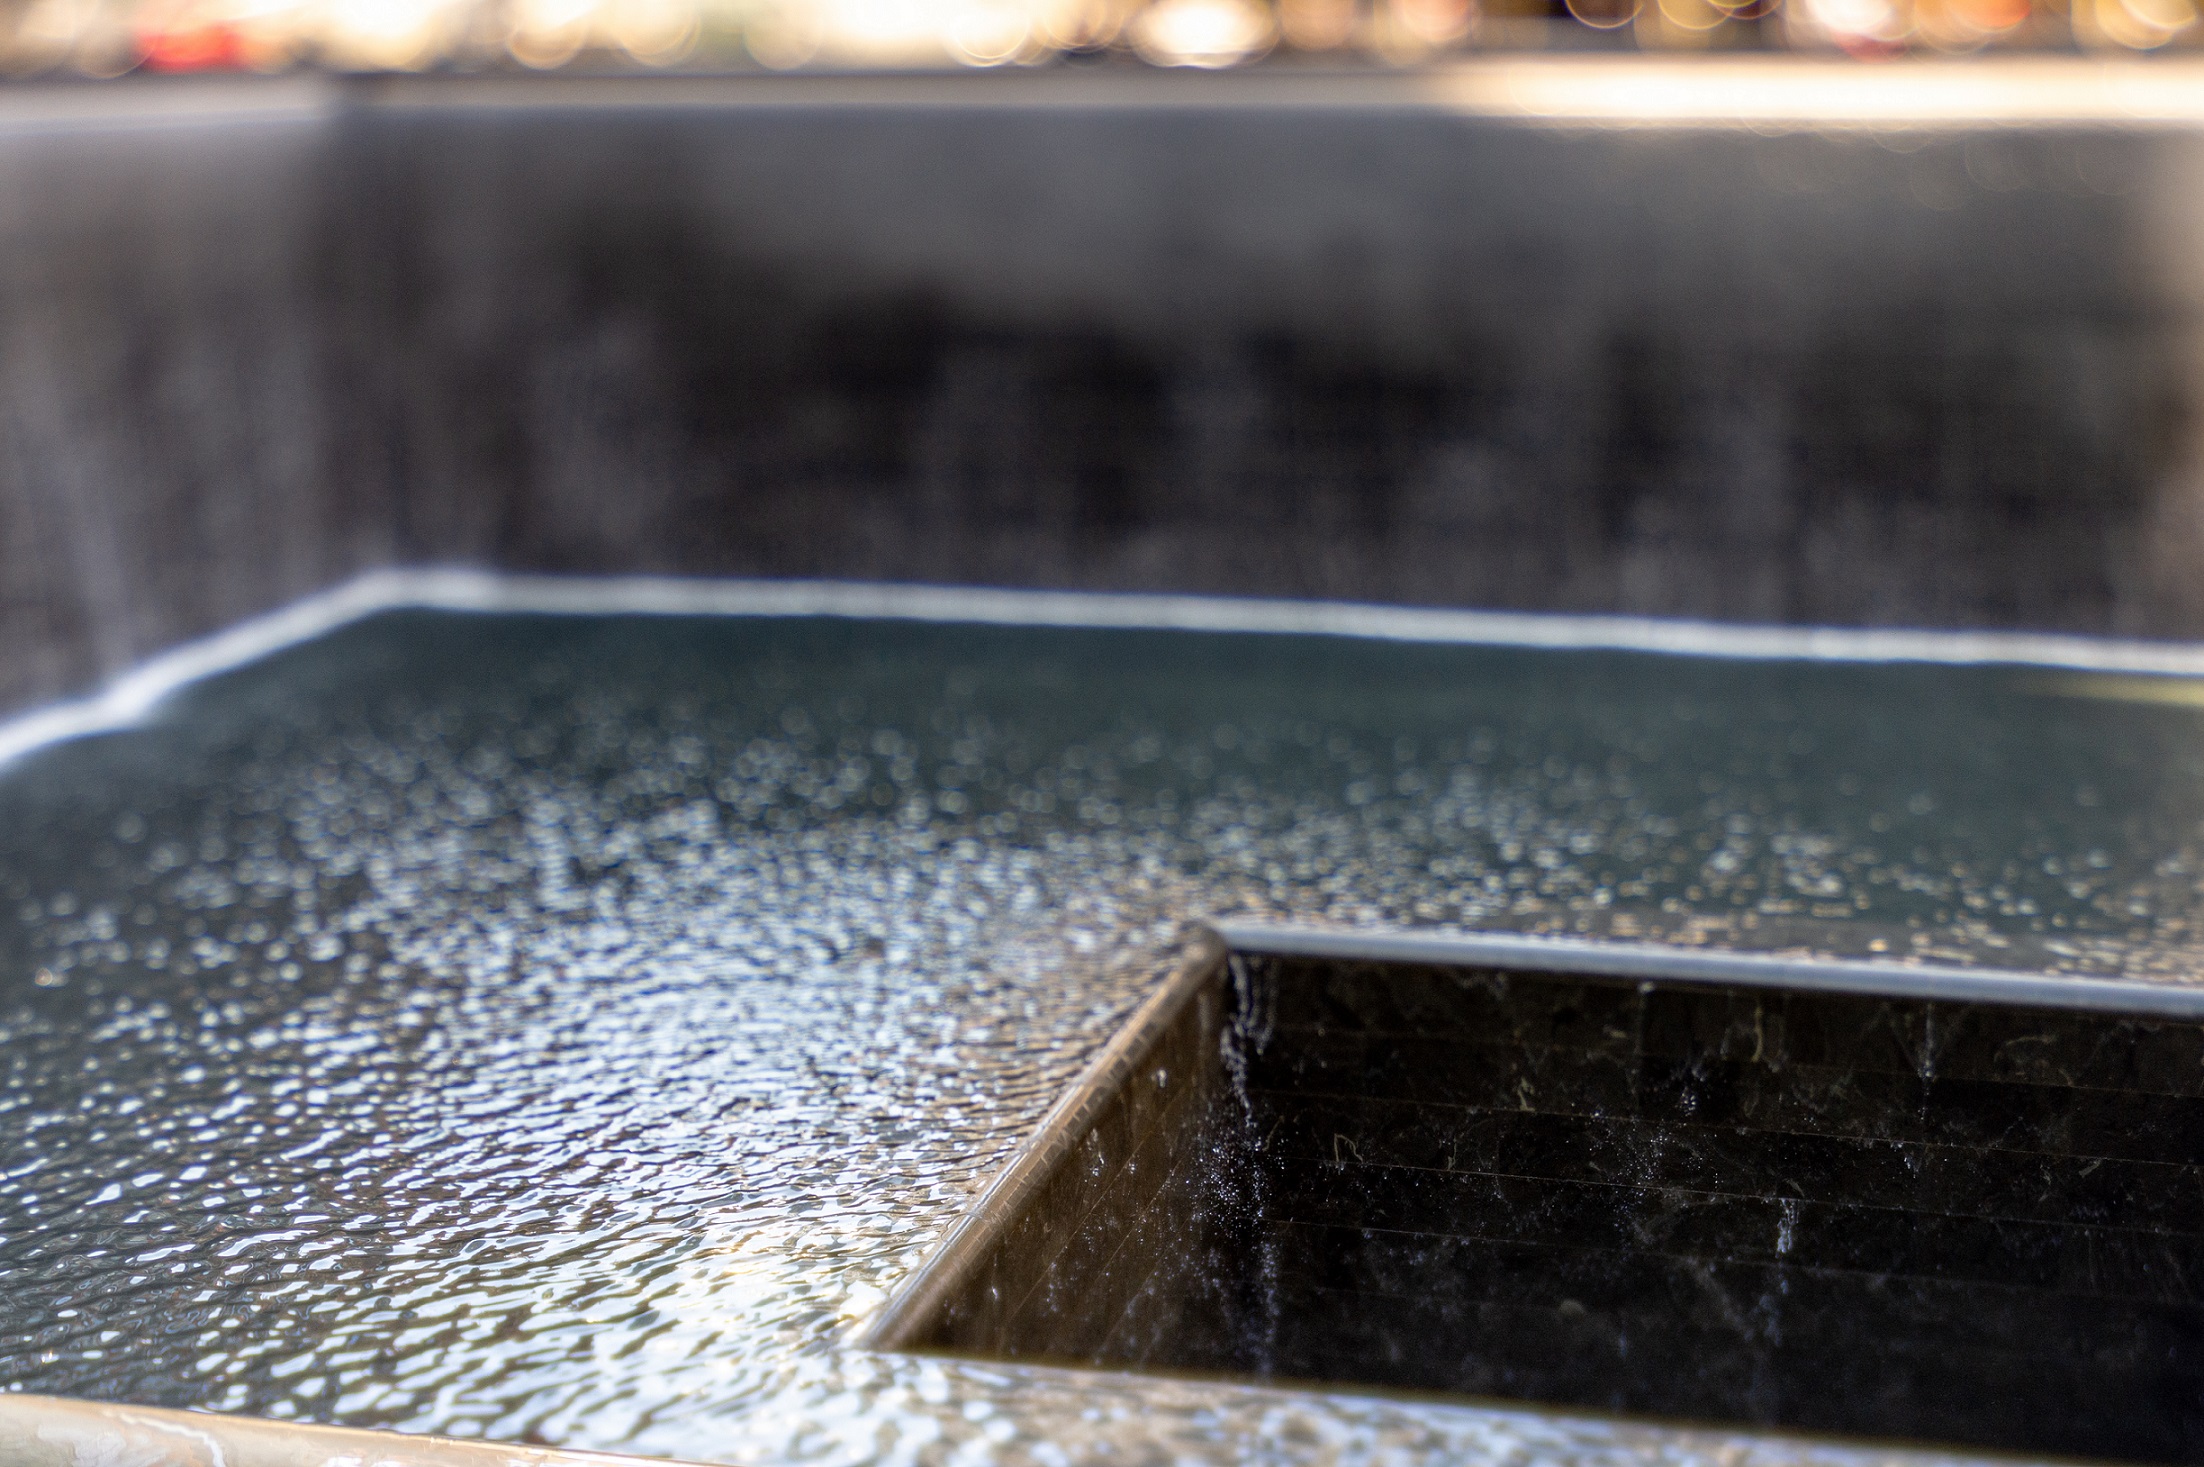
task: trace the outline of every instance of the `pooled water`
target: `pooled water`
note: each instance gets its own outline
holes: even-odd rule
[[[1454,1405],[876,1355],[851,1341],[1144,991],[1181,921],[1209,915],[1586,934],[2189,981],[2200,969],[2204,716],[2178,704],[2106,701],[2043,671],[1772,663],[1219,634],[934,626],[884,620],[549,617],[388,613],[187,691],[147,727],[47,750],[0,777],[0,1377],[16,1389],[732,1461],[1387,1459],[1435,1452],[1576,1461],[1640,1459],[1653,1430]],[[1668,1457],[1807,1456],[1710,1433],[1659,1438]]]

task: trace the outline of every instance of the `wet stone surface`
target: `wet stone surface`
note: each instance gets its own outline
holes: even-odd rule
[[[144,729],[47,751],[0,777],[0,1370],[11,1388],[730,1460],[1381,1459],[1443,1450],[1511,1460],[1638,1460],[1652,1428],[1438,1404],[871,1354],[848,1342],[1149,986],[1183,919],[1203,914],[1607,935],[2182,980],[2197,970],[2204,714],[2035,671],[1776,664],[1193,634],[1016,630],[821,620],[564,619],[413,613],[384,616],[190,691]],[[1709,1433],[1659,1438],[1671,1457],[1741,1460],[1734,1441]],[[1849,1454],[1773,1444],[1743,1457]]]

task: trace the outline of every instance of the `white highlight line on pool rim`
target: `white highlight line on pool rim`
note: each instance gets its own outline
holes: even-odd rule
[[[2204,645],[2045,634],[1739,625],[1640,617],[1475,611],[1203,596],[1018,590],[845,582],[639,577],[555,577],[427,567],[372,571],[326,591],[149,658],[94,695],[33,710],[0,724],[0,767],[48,745],[135,726],[173,693],[382,612],[410,610],[521,614],[841,618],[955,624],[1313,636],[1429,644],[1861,664],[1987,665],[2147,677],[2204,678]]]
[[[1890,959],[1862,960],[1513,933],[1389,928],[1338,928],[1220,918],[1211,925],[1233,952],[1307,958],[1507,969],[1918,1000],[2148,1015],[2192,1022],[2204,1019],[2204,986],[2079,974],[2050,974]]]

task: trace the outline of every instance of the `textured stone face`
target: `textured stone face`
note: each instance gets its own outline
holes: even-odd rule
[[[10,94],[0,158],[0,708],[82,687],[148,653],[379,564],[423,563],[1175,590],[1798,622],[2000,626],[2171,636],[2204,632],[2200,148],[2191,132],[2109,128],[1755,136],[1735,129],[1580,131],[1457,116],[1380,91],[1369,109],[1298,105],[1287,82],[1257,106],[1226,77],[1127,96],[1074,74],[1044,100],[1011,105],[985,82],[838,83],[847,107],[729,81],[676,93],[583,80],[477,91],[435,80],[251,91],[122,89],[75,113],[33,91]]]
[[[2191,1462],[2204,1455],[2204,1294],[2198,1286],[2204,1140],[2204,1025],[2101,1014],[1531,972],[1236,955],[1127,1075],[1110,1107],[912,1344],[1015,1358],[1459,1393],[1552,1405],[2050,1454]]]

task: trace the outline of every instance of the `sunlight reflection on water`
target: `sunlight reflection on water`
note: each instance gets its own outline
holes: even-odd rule
[[[2057,697],[2026,670],[1834,666],[1183,633],[949,627],[850,621],[500,617],[390,613],[188,692],[153,726],[44,752],[0,780],[0,1363],[14,1388],[727,1460],[1397,1459],[1439,1453],[1581,1461],[1735,1455],[1736,1440],[1455,1406],[871,1355],[847,1343],[1146,988],[1183,919],[1214,914],[1583,933],[2180,979],[2196,967],[2204,725],[2180,703]]]

